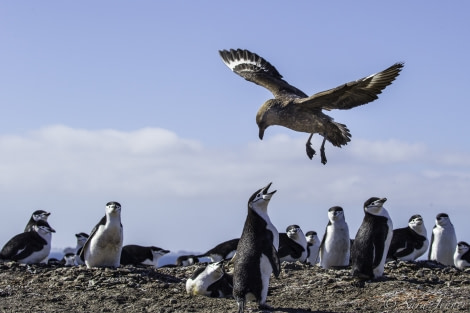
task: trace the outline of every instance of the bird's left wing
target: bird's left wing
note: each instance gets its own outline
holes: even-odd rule
[[[327,110],[338,109],[344,110],[353,108],[368,103],[377,99],[379,94],[389,85],[392,83],[399,74],[405,63],[397,63],[380,72],[342,85],[335,88],[320,92],[306,98],[299,98],[294,101],[297,105],[312,108],[318,108]]]
[[[266,88],[272,92],[275,97],[286,95],[295,95],[301,97],[307,97],[307,95],[282,79],[282,75],[278,72],[276,68],[260,56],[245,49],[232,49],[228,50],[220,50],[219,53],[224,63],[234,72],[247,80]]]

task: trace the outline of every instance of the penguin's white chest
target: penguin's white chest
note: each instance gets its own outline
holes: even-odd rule
[[[324,245],[321,252],[321,263],[322,267],[328,268],[332,266],[346,266],[349,264],[350,248],[350,241],[349,230],[347,224],[343,223],[338,225],[334,224],[328,226],[327,228],[325,240]]]
[[[392,221],[388,215],[387,213],[387,219],[388,217],[387,224],[388,230],[386,238],[385,237],[384,247],[381,260],[379,264],[376,268],[372,269],[375,277],[379,277],[383,275],[384,271],[384,267],[386,259],[387,254],[390,246],[393,234],[393,225]],[[375,250],[373,254],[374,256],[375,254]]]
[[[85,253],[85,262],[88,267],[118,267],[120,263],[120,258],[123,240],[122,227],[113,225],[105,226],[102,225],[98,227],[97,231],[90,240],[90,242]]]
[[[434,237],[431,249],[431,255],[430,259],[435,260],[445,265],[454,265],[453,254],[454,256],[455,249],[457,242],[455,232],[453,228],[436,227],[433,230]]]
[[[223,272],[219,271],[209,272],[206,267],[206,270],[200,273],[195,279],[189,278],[186,282],[186,290],[189,295],[203,295],[208,296],[212,293],[207,290],[213,283],[217,281],[223,276]]]

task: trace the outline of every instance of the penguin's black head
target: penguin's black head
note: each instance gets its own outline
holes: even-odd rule
[[[436,219],[439,220],[443,218],[449,218],[448,214],[444,213],[439,213],[438,215],[437,213]]]
[[[331,207],[328,211],[328,215],[330,222],[333,222],[339,218],[344,215],[344,212],[342,207],[338,206],[333,206],[335,207]]]
[[[153,254],[154,253],[162,255],[166,254],[170,252],[169,250],[165,250],[158,247],[152,246],[151,245],[150,250],[151,250]]]
[[[300,230],[300,226],[296,225],[291,225],[286,228],[286,232],[288,237],[295,240],[298,236],[300,234],[298,234],[301,229]]]
[[[249,198],[248,202],[248,206],[251,207],[252,204],[257,202],[260,201],[264,201],[269,202],[269,201],[274,193],[277,191],[275,190],[269,193],[268,191],[272,183],[269,183],[267,186],[258,190]]]
[[[109,213],[120,213],[121,209],[121,205],[117,202],[113,201],[106,203],[106,212]]]
[[[315,231],[308,231],[306,234],[306,236],[316,236],[317,234],[317,232]]]
[[[411,227],[412,228],[423,224],[423,220],[421,216],[422,215],[417,214],[412,216],[411,216],[409,220],[409,227]]]
[[[376,215],[380,214],[381,211],[384,203],[387,201],[387,198],[370,197],[364,204],[364,211],[371,214]]]
[[[80,238],[87,238],[90,236],[86,233],[83,232],[79,233],[75,234],[75,235],[77,239]]]
[[[291,232],[296,232],[300,230],[300,226],[296,225],[290,225],[286,228],[286,232],[293,231]]]
[[[448,225],[446,224],[451,224],[450,219],[448,215],[449,214],[443,213],[438,213],[436,217],[436,225],[443,226]]]
[[[39,220],[34,227],[34,228],[36,231],[36,232],[45,234],[46,233],[51,233],[56,232],[48,223],[48,222],[43,220]]]
[[[413,221],[414,220],[421,220],[422,222],[422,216],[418,214],[411,216],[409,220],[409,222]]]
[[[47,221],[48,216],[52,213],[48,212],[47,212],[43,210],[37,210],[33,212],[32,217],[34,221],[37,221],[42,220]]]
[[[464,254],[470,250],[470,246],[467,242],[461,241],[457,243],[457,252],[460,254]]]

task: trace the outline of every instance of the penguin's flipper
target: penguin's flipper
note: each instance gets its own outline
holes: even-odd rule
[[[83,246],[79,256],[82,261],[85,261],[85,256],[84,256],[86,248],[91,240],[91,239],[97,231],[100,226],[106,224],[106,214],[95,226],[92,230],[88,238]]]
[[[385,229],[381,231],[375,236],[373,246],[373,260],[372,264],[374,269],[376,267],[381,263],[384,253],[387,254],[387,253],[388,252],[384,251],[385,247],[385,241],[387,237],[387,234]]]
[[[431,258],[432,248],[434,240],[434,233],[435,232],[431,231],[431,239],[428,250],[428,260],[432,259]],[[433,227],[433,228],[434,229],[436,226]]]
[[[281,270],[280,265],[280,260],[276,249],[273,244],[272,246],[271,244],[271,248],[267,247],[264,252],[264,253],[268,258],[271,264],[273,271],[274,276],[275,276],[277,279],[279,275]]]
[[[413,252],[414,249],[412,245],[407,245],[409,244],[405,243],[405,248],[400,250],[396,252],[395,252],[393,256],[396,258],[398,258],[406,256]]]

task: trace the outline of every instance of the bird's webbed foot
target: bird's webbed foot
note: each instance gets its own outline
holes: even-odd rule
[[[309,157],[310,161],[316,153],[316,151],[312,148],[311,139],[313,135],[313,132],[309,137],[306,143],[306,150],[307,156]]]
[[[258,309],[264,312],[269,311],[273,311],[274,309],[274,308],[270,306],[265,303],[261,304],[260,302],[258,305]]]
[[[325,136],[322,143],[320,150],[321,154],[321,163],[325,165],[327,162],[327,160],[325,152],[325,148],[326,136]]]

